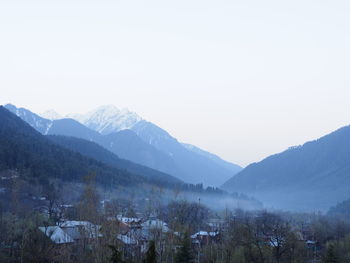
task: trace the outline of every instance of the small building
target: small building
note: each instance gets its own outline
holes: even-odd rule
[[[164,221],[157,219],[150,219],[141,224],[142,228],[146,230],[158,230],[163,233],[168,233],[170,229],[168,228],[167,223],[164,222]]]
[[[39,230],[43,233],[49,238],[56,244],[63,244],[74,243],[78,241],[78,240],[91,239],[102,237],[102,235],[100,232],[100,225],[95,225],[87,221],[65,221],[55,226],[47,226],[39,227]]]
[[[141,219],[134,217],[127,217],[120,215],[118,215],[117,218],[118,221],[126,225],[130,228],[141,228]]]
[[[100,237],[102,237],[102,235],[100,232],[100,226],[98,225],[93,224],[87,221],[74,221],[68,220],[70,221],[65,221],[59,224],[60,227],[75,240],[84,239],[92,239]]]
[[[207,245],[212,242],[216,242],[220,240],[219,239],[220,235],[218,231],[210,231],[212,232],[204,231],[200,231],[190,236],[193,244],[206,245]]]
[[[43,233],[49,238],[50,238],[53,243],[58,244],[67,244],[74,243],[74,239],[65,232],[61,227],[57,226],[50,226],[46,227],[39,227],[39,230]]]

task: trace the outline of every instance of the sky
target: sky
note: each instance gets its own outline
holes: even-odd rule
[[[217,154],[227,160],[245,166],[288,148],[322,136],[342,126],[350,124],[350,1],[297,0],[289,1],[234,0],[118,1],[90,0],[32,1],[0,0],[0,104],[11,103],[39,113],[49,109],[54,109],[61,114],[86,112],[101,105],[113,104],[121,108],[126,107],[163,128],[180,141],[190,143]]]

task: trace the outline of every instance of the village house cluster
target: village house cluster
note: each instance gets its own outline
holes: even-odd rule
[[[122,215],[118,215],[114,217],[108,217],[109,225],[113,224],[117,229],[115,240],[119,245],[122,248],[123,254],[128,255],[142,254],[146,252],[150,241],[157,241],[157,244],[161,246],[164,240],[170,237],[179,239],[181,234],[170,229],[167,223],[154,216],[145,219],[134,217],[127,217]],[[40,226],[39,230],[57,246],[73,246],[87,240],[95,240],[103,237],[102,225],[96,225],[88,221],[66,220],[62,220],[62,221],[53,226]],[[192,234],[190,237],[194,247],[207,245],[211,242],[219,242],[220,238],[220,233],[218,229],[211,231],[206,231],[202,230]]]

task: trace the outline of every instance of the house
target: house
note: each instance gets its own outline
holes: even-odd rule
[[[131,235],[126,235],[118,234],[117,237],[117,239],[123,243],[123,244],[128,245],[135,245],[137,244],[137,240],[130,236]]]
[[[130,228],[141,228],[141,219],[133,217],[127,217],[120,215],[118,215],[117,218],[118,221],[126,225]]]
[[[49,226],[47,227],[39,227],[39,230],[43,233],[49,238],[50,238],[53,243],[58,244],[66,244],[73,243],[74,241],[74,239],[66,233],[63,229],[58,226]]]
[[[141,225],[143,229],[152,230],[158,230],[163,233],[165,233],[169,232],[169,229],[166,223],[161,220],[157,219],[150,219],[141,224]]]
[[[99,225],[95,225],[87,221],[72,221],[68,220],[63,222],[58,225],[75,240],[86,239],[92,239],[100,237],[102,237],[102,235],[100,232],[100,227]]]
[[[65,244],[74,243],[79,240],[88,239],[93,239],[98,238],[103,236],[100,232],[100,225],[95,225],[87,221],[65,221],[55,226],[49,226],[39,227],[39,230],[43,233],[49,238],[56,244]]]
[[[227,222],[225,220],[218,217],[216,218],[212,218],[208,220],[207,224],[210,228],[211,231],[215,231],[220,229],[224,229],[223,228],[228,226],[226,226]]]
[[[148,240],[143,234],[143,233],[142,229],[136,228],[138,229],[131,229],[125,234],[119,234],[117,235],[117,239],[122,246],[123,255],[128,256],[132,255],[133,256],[137,255],[139,256],[147,250],[148,246]]]
[[[166,238],[171,232],[169,228],[165,222],[159,219],[153,218],[141,223],[141,220],[137,218],[119,217],[118,218],[119,221],[130,226],[127,232],[117,235],[117,239],[121,244],[124,255],[141,255],[147,251],[150,241],[153,240],[159,242],[158,247],[160,250],[160,247],[164,246],[163,242]]]
[[[207,245],[212,242],[216,242],[219,241],[220,235],[218,231],[213,231],[209,232],[205,231],[200,231],[190,236],[193,244],[203,245]]]

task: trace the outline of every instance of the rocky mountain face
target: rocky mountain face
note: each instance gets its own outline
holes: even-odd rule
[[[166,131],[154,124],[143,119],[136,114],[126,109],[121,110],[111,105],[100,107],[85,114],[77,114],[67,115],[71,118],[49,120],[41,117],[34,113],[22,108],[19,109],[12,105],[8,104],[5,107],[30,124],[30,125],[43,134],[60,135],[71,136],[84,139],[95,142],[114,153],[123,158],[175,176],[184,181],[190,183],[202,183],[207,186],[219,186],[241,169],[239,166],[222,160],[218,157],[202,150],[196,147],[191,149],[187,146],[179,142]]]

